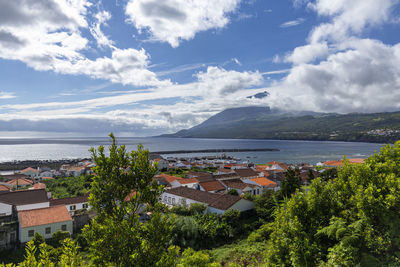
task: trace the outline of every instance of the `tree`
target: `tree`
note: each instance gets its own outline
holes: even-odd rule
[[[149,152],[139,145],[137,151],[127,152],[125,146],[118,146],[115,138],[111,133],[112,144],[109,148],[109,156],[106,155],[104,147],[100,146],[97,150],[92,147],[91,152],[96,166],[93,170],[95,174],[91,186],[91,193],[89,199],[90,204],[97,214],[90,224],[83,229],[83,234],[88,242],[93,262],[99,265],[138,266],[160,266],[166,263],[170,263],[176,256],[173,248],[167,250],[171,235],[172,225],[167,215],[160,214],[156,209],[152,209],[157,202],[162,189],[156,182],[152,182],[152,178],[157,173],[157,168],[152,166],[149,159]],[[153,211],[151,220],[145,223],[140,222],[138,212],[146,204],[148,209]]]
[[[229,189],[227,192],[228,195],[232,195],[237,196],[239,195],[238,191],[235,189]]]
[[[338,178],[325,182],[320,178],[316,178],[309,187],[307,191],[300,192],[284,202],[277,211],[275,221],[270,224],[270,238],[266,255],[266,266],[400,266],[400,254],[398,253],[400,245],[400,142],[396,142],[394,146],[384,146],[379,153],[366,160],[365,164],[351,165],[345,161],[344,166],[338,170]]]
[[[281,190],[281,194],[285,197],[290,197],[294,192],[295,194],[296,190],[300,188],[302,184],[302,181],[297,169],[295,169],[289,168],[285,176],[285,180],[283,182],[282,180]]]
[[[272,190],[266,190],[260,195],[255,197],[254,203],[254,207],[257,214],[260,218],[268,222],[273,220],[273,214],[275,210],[279,203],[276,195],[278,195]]]

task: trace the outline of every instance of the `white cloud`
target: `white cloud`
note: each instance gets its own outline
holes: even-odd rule
[[[149,56],[144,49],[139,50],[131,48],[123,49],[112,47],[111,57],[89,59],[82,53],[90,48],[88,39],[81,34],[81,29],[87,29],[92,33],[99,46],[112,46],[113,42],[103,34],[100,27],[111,17],[108,12],[102,11],[96,13],[94,25],[88,26],[87,16],[91,3],[86,0],[40,0],[36,1],[20,0],[14,1],[0,1],[0,58],[21,61],[36,70],[51,70],[57,73],[79,75],[86,75],[98,79],[105,79],[115,83],[128,84],[135,86],[159,86],[170,84],[170,80],[160,81],[154,73],[148,70]]]
[[[0,99],[9,99],[16,98],[15,94],[11,92],[6,92],[0,91]]]
[[[304,46],[296,47],[293,51],[293,52],[286,56],[285,59],[286,62],[291,62],[295,64],[307,63],[312,62],[316,60],[325,58],[329,53],[329,48],[327,42],[322,42],[320,43],[314,43],[308,44]]]
[[[288,21],[286,22],[281,24],[280,27],[283,28],[293,27],[301,24],[306,20],[303,18],[297,18],[299,19]]]
[[[229,23],[229,19],[226,15],[236,10],[240,0],[226,0],[204,1],[168,0],[161,1],[153,0],[129,0],[126,9],[126,14],[129,18],[129,21],[139,30],[144,30],[149,31],[152,35],[152,39],[164,42],[168,42],[172,47],[177,47],[182,40],[188,40],[193,39],[196,33],[199,32],[217,28],[222,28]]]
[[[94,16],[96,20],[96,22],[90,27],[90,31],[92,35],[95,39],[99,47],[110,47],[115,43],[111,40],[106,36],[104,34],[101,29],[101,25],[107,26],[107,21],[111,19],[111,15],[109,12],[105,11],[100,11]]]

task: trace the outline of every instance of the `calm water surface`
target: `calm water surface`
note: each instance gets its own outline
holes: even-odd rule
[[[320,161],[340,159],[345,155],[348,157],[368,157],[381,148],[383,144],[364,143],[342,142],[300,141],[272,140],[223,139],[173,138],[118,138],[118,143],[126,145],[129,150],[135,149],[139,143],[151,151],[190,150],[224,148],[224,149],[241,148],[276,148],[280,150],[279,152],[252,152],[228,153],[226,154],[256,163],[264,163],[268,161],[275,160],[290,163],[306,162],[309,163],[316,163]],[[107,138],[53,138],[51,139],[0,139],[0,162],[19,160],[35,160],[79,158],[83,158],[90,157],[89,148],[101,145],[109,145],[111,141]],[[201,154],[175,155],[176,156],[189,156],[216,155],[212,153],[205,153]]]

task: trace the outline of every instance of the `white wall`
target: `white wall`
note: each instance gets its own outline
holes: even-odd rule
[[[190,199],[178,196],[164,192],[164,193],[161,194],[161,202],[165,204],[170,205],[176,206],[179,205],[183,205],[183,203],[186,203],[187,207],[188,206],[194,203],[207,204]],[[184,202],[181,201],[184,200]],[[173,201],[174,200],[176,201]]]
[[[19,229],[19,238],[21,243],[24,243],[30,241],[33,237],[34,236],[30,237],[28,236],[29,230],[33,230],[41,235],[46,239],[51,238],[54,233],[62,228],[62,225],[67,225],[66,231],[68,231],[71,235],[73,230],[73,225],[72,220],[68,221],[50,224],[28,227]],[[44,230],[48,227],[52,228],[50,234],[46,234]]]
[[[75,211],[79,210],[84,209],[83,204],[88,204],[88,202],[82,202],[84,203],[68,204],[65,205],[68,211],[69,212],[73,214]],[[75,209],[71,209],[72,206],[75,206]],[[86,209],[90,209],[89,205]]]
[[[8,216],[12,214],[12,205],[7,204],[3,203],[0,203],[0,216]]]
[[[42,202],[44,203],[39,203],[24,205],[20,205],[16,206],[17,210],[17,211],[30,210],[42,208],[45,208],[50,207],[50,203],[48,202]]]

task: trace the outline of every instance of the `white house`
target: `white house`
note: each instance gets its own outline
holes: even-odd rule
[[[207,206],[207,212],[213,213],[222,214],[229,210],[234,209],[238,210],[241,212],[253,209],[254,205],[251,201],[243,199],[238,196],[211,193],[193,189],[185,187],[178,187],[171,189],[167,190],[160,196],[160,201],[168,205],[173,206],[179,205],[188,206],[194,203],[199,203],[203,204]]]
[[[47,193],[44,189],[38,189],[36,190],[29,190],[9,192],[0,194],[0,214],[2,213],[11,214],[12,206],[15,206],[17,211],[29,210],[50,207],[50,204]]]
[[[261,177],[257,178],[247,179],[243,180],[244,183],[256,185],[260,187],[260,195],[263,191],[264,192],[267,190],[272,190],[276,191],[280,189],[276,182],[270,180],[264,177]]]
[[[156,159],[152,162],[157,162],[158,165],[157,166],[158,170],[164,170],[164,169],[168,170],[169,168],[169,161],[166,160],[161,158],[158,158]]]
[[[44,208],[31,210],[19,211],[18,210],[19,229],[19,239],[21,243],[25,243],[29,241],[34,237],[35,233],[39,233],[41,235],[46,239],[51,238],[54,232],[60,231],[66,231],[72,234],[73,228],[73,222],[71,217],[69,213],[64,205],[55,206]]]
[[[198,184],[199,182],[197,178],[187,178],[183,179],[177,179],[173,181],[170,183],[172,188],[181,187],[186,187],[196,189],[198,188]]]
[[[51,199],[50,202],[50,206],[55,206],[64,205],[67,209],[71,215],[74,215],[76,211],[85,209],[89,209],[88,198],[87,194],[86,196],[81,196],[68,198],[56,199]]]
[[[235,189],[238,193],[240,195],[247,193],[251,194],[252,195],[258,195],[262,193],[261,187],[257,185],[253,184],[245,183],[242,181],[238,179],[236,180],[223,180],[221,181],[224,186],[225,186],[227,191],[228,191],[231,189]]]

